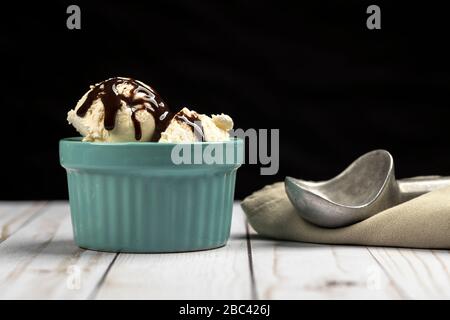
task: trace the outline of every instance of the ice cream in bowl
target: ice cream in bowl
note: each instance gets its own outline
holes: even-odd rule
[[[171,252],[190,251],[215,248],[225,245],[229,236],[237,168],[243,163],[243,141],[230,136],[230,130],[234,127],[232,118],[224,114],[208,116],[185,108],[173,113],[167,104],[153,88],[140,81],[129,78],[117,77],[93,85],[68,114],[67,120],[80,133],[81,137],[61,139],[60,144],[60,162],[67,172],[70,206],[75,242],[82,248],[115,252]]]

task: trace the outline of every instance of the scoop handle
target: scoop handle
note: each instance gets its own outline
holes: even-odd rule
[[[398,180],[397,182],[399,187],[400,194],[400,198],[401,202],[405,202],[423,194],[443,187],[450,186],[450,177],[434,176],[419,176],[410,178]]]

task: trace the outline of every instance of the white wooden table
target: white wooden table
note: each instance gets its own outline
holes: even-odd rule
[[[220,249],[190,253],[170,254],[124,254],[104,253],[80,249],[73,242],[68,203],[64,202],[0,202],[0,299],[221,299],[395,299],[450,298],[450,256],[447,250],[420,250],[374,247],[336,246],[274,241],[259,238],[247,223],[239,205],[235,203],[231,238],[228,245]]]

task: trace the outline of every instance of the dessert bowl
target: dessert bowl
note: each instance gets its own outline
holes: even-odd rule
[[[103,143],[82,142],[80,138],[67,138],[60,141],[60,162],[67,172],[70,206],[75,241],[78,246],[88,249],[115,252],[174,252],[191,251],[215,248],[225,245],[229,237],[235,188],[236,171],[243,162],[243,142],[240,138],[222,142],[200,142],[181,144],[149,142]],[[174,161],[174,148],[183,148],[183,162]],[[209,154],[214,156],[215,161],[211,162],[211,157],[204,157]]]

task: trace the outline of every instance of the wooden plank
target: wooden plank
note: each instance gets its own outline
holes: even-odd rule
[[[44,202],[4,203],[0,204],[0,228],[7,229],[5,240],[0,243],[0,299],[28,298],[49,299],[119,298],[188,299],[247,299],[251,298],[274,299],[354,299],[367,298],[450,299],[450,252],[445,250],[422,250],[370,247],[329,246],[260,239],[249,226],[251,242],[246,242],[246,226],[240,206],[235,205],[231,238],[226,248],[192,253],[142,255],[120,254],[113,265],[116,254],[102,253],[80,249],[73,244],[68,204],[64,202],[55,202],[45,206]],[[250,245],[250,258],[246,249]]]
[[[450,299],[450,256],[449,251],[443,250],[405,249],[395,248],[380,248],[374,247],[369,249],[371,253],[382,266],[385,271],[394,282],[397,287],[401,290],[403,295],[410,299]]]
[[[396,288],[391,280],[365,247],[323,245],[272,240],[259,237],[250,225],[251,254],[253,263],[253,269],[258,297],[262,299],[396,299],[403,298],[400,291]]]
[[[197,252],[162,254],[120,254],[107,276],[97,295],[97,299],[248,299],[252,298],[250,274],[247,251],[246,232],[244,218],[240,211],[233,216],[231,237],[226,247],[217,249]]]
[[[56,202],[50,204],[37,218],[31,221],[0,244],[0,299],[79,299],[88,298],[95,289],[107,269],[114,258],[115,254],[102,253],[80,249],[74,244],[68,206],[67,202]]]
[[[46,203],[45,201],[37,202],[26,201],[24,202],[5,202],[1,201],[0,204],[0,242],[1,242],[8,238],[11,234],[15,232],[32,219],[45,207]]]

